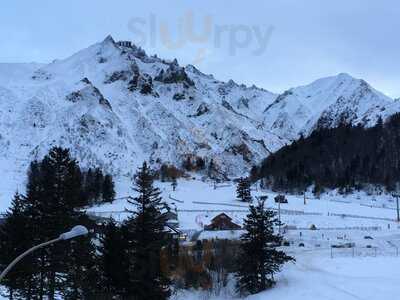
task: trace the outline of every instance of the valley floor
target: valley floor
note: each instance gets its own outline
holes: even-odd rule
[[[287,196],[289,204],[281,204],[281,220],[290,227],[285,232],[285,238],[291,245],[284,250],[297,258],[296,264],[289,263],[278,276],[278,282],[276,287],[261,294],[248,297],[248,299],[268,299],[281,300],[300,299],[304,300],[339,299],[362,299],[375,300],[392,299],[400,293],[400,287],[398,283],[400,276],[400,228],[396,221],[396,204],[390,195],[372,196],[362,192],[345,196],[330,192],[317,199],[310,193],[306,193],[306,205],[302,195]],[[158,183],[164,197],[171,206],[177,209],[180,228],[191,236],[198,234],[203,238],[212,236],[216,238],[239,238],[240,234],[234,231],[214,232],[203,231],[203,226],[209,224],[210,220],[221,212],[228,214],[234,222],[241,225],[248,210],[248,204],[235,200],[235,185],[230,183],[218,185],[216,189],[213,184],[196,180],[180,180],[176,191],[173,191],[169,183]],[[89,211],[100,216],[112,216],[118,220],[123,220],[127,215],[123,210],[129,206],[125,200],[119,200],[112,204],[91,208]],[[232,286],[222,292],[220,296],[210,295],[205,292],[187,291],[175,296],[174,300],[231,299],[235,297]],[[279,209],[273,198],[277,195],[270,191],[253,190],[253,196],[268,195],[267,206],[273,209]],[[341,246],[352,243],[353,248],[331,248],[332,245]],[[121,185],[120,189],[129,194],[129,184]],[[309,230],[313,224],[318,230]]]
[[[296,264],[288,264],[283,270],[278,277],[278,283],[274,288],[265,292],[245,298],[251,300],[262,300],[266,299],[281,300],[295,300],[299,299],[304,300],[351,300],[355,299],[372,300],[376,300],[395,299],[400,291],[398,281],[400,277],[400,259],[396,257],[377,257],[337,258],[331,259],[327,253],[321,253],[318,255],[314,252],[309,252],[296,255],[297,260]],[[222,300],[236,298],[231,293],[227,292],[220,296],[210,295],[203,292],[192,292],[183,293],[175,297],[174,300],[202,300],[206,299],[215,300]]]

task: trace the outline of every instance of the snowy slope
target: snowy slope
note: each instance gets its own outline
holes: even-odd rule
[[[55,61],[48,65],[0,65],[0,161],[3,171],[8,171],[15,177],[26,169],[29,161],[42,156],[53,144],[71,148],[73,154],[84,166],[99,165],[116,175],[128,175],[145,159],[150,159],[152,163],[169,162],[179,165],[187,154],[208,159],[213,156],[215,161],[227,174],[238,174],[287,142],[271,133],[263,132],[260,121],[262,109],[273,101],[276,95],[254,87],[240,86],[232,82],[225,83],[215,80],[212,76],[203,74],[192,66],[181,68],[175,60],[171,62],[148,56],[140,48],[120,46],[110,36],[102,42],[94,45],[64,60]]]
[[[267,128],[289,139],[296,139],[300,133],[307,135],[315,129],[319,127],[334,127],[338,125],[342,122],[370,126],[375,125],[380,115],[384,119],[396,112],[400,111],[400,103],[397,102],[374,89],[366,82],[360,79],[356,79],[347,74],[340,74],[336,76],[320,79],[308,85],[291,89],[281,95],[264,111],[265,115],[265,121]]]
[[[247,87],[231,81],[223,82],[201,72],[192,66],[181,67],[176,60],[168,61],[149,56],[137,46],[117,43],[110,36],[104,40],[63,60],[57,60],[47,65],[31,64],[0,64],[0,166],[5,179],[1,184],[0,199],[7,197],[18,188],[22,189],[25,171],[30,161],[42,157],[53,144],[68,147],[83,166],[100,166],[117,176],[131,175],[136,166],[146,159],[155,165],[165,162],[180,165],[187,156],[201,157],[208,161],[212,158],[227,176],[238,176],[270,154],[298,137],[301,132],[307,133],[319,125],[334,126],[342,116],[347,115],[347,121],[372,125],[380,114],[385,117],[399,110],[399,103],[376,91],[363,81],[343,74],[335,77],[319,80],[308,86],[293,89],[281,95],[277,95],[256,87]]]

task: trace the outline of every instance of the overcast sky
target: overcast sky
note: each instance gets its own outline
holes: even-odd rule
[[[275,92],[280,92],[291,87],[309,83],[318,78],[344,72],[366,80],[379,90],[393,97],[400,97],[400,41],[398,31],[400,27],[400,4],[398,0],[367,1],[363,0],[345,0],[325,1],[319,0],[229,1],[207,0],[195,1],[149,0],[145,1],[73,0],[2,0],[0,14],[0,62],[49,62],[54,59],[67,57],[77,51],[103,39],[110,33],[115,39],[132,40],[141,45],[148,53],[167,58],[177,58],[181,64],[194,64],[205,73],[213,73],[216,78],[224,80],[232,79],[239,83],[254,84]]]

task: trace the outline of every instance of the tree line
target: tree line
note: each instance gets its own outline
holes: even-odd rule
[[[94,169],[90,168],[86,171],[82,171],[83,191],[83,198],[85,202],[89,205],[101,204],[107,202],[112,202],[115,198],[115,188],[113,179],[111,174],[106,174],[105,176],[100,168],[96,168]]]
[[[253,168],[252,173],[253,180],[261,180],[272,189],[288,192],[300,192],[313,184],[315,193],[320,193],[326,188],[332,189],[337,188],[343,192],[349,192],[355,189],[361,189],[368,185],[378,185],[384,187],[388,191],[396,190],[398,182],[400,182],[400,114],[395,114],[384,123],[381,118],[373,128],[343,124],[333,129],[322,128],[315,131],[307,138],[302,137],[298,140],[274,153],[264,160],[260,167]]]

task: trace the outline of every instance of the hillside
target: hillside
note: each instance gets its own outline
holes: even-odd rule
[[[43,157],[50,147],[57,145],[68,148],[84,167],[99,166],[116,177],[131,176],[134,168],[144,160],[148,160],[155,168],[166,162],[179,166],[189,157],[202,157],[208,165],[211,159],[226,178],[241,175],[275,151],[299,138],[301,133],[308,135],[316,128],[337,126],[339,120],[371,127],[381,115],[385,119],[394,112],[399,111],[399,103],[375,90],[365,82],[344,74],[319,80],[307,86],[292,89],[280,95],[253,86],[249,87],[232,82],[222,82],[190,65],[182,68],[176,60],[170,61],[147,55],[143,50],[132,44],[115,42],[110,36],[105,40],[62,60],[56,60],[49,64],[0,64],[0,163],[2,172],[5,176],[0,197],[7,201],[17,188],[22,189],[27,167],[31,160]]]
[[[294,140],[298,138],[300,133],[306,136],[310,134],[313,130],[320,128],[332,128],[344,123],[349,124],[367,126],[375,125],[379,117],[385,119],[394,113],[399,111],[400,107],[399,103],[377,91],[362,79],[356,79],[347,74],[343,73],[335,76],[320,79],[308,85],[291,89],[278,96],[274,102],[265,109],[264,114],[266,127],[289,139]]]
[[[315,131],[307,138],[302,138],[289,146],[283,148],[266,159],[262,164],[258,172],[258,177],[263,179],[264,183],[277,190],[302,191],[313,184],[316,192],[320,192],[324,188],[338,188],[348,191],[365,187],[369,184],[382,186],[390,191],[395,190],[400,179],[399,167],[400,163],[400,114],[395,114],[384,123],[380,121],[374,126],[370,128],[356,127],[344,124],[340,125],[336,128],[322,128]]]

